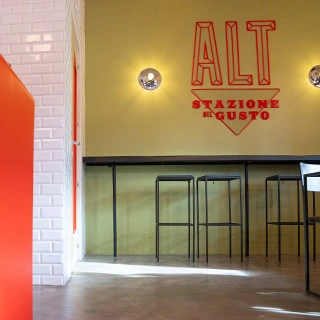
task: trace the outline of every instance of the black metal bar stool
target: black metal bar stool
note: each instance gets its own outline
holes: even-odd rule
[[[231,228],[235,226],[240,227],[240,249],[241,261],[243,261],[243,225],[242,202],[242,179],[240,175],[214,175],[208,174],[197,178],[196,188],[197,198],[197,252],[199,257],[200,246],[199,241],[200,230],[199,226],[205,226],[206,232],[206,238],[205,242],[206,252],[206,260],[208,263],[208,257],[209,253],[208,246],[209,248],[208,233],[208,227],[214,226],[218,227],[223,226],[227,226],[229,229],[229,255],[231,258],[232,250],[232,232]],[[208,194],[208,182],[212,181],[213,183],[218,181],[221,182],[223,181],[228,183],[228,217],[227,221],[213,222],[209,221]],[[239,182],[239,217],[237,222],[235,222],[232,209],[231,202],[231,182],[235,180]],[[205,192],[204,196],[205,204],[205,221],[200,220],[199,205],[199,182],[204,182],[205,186]]]
[[[155,210],[156,214],[156,255],[157,261],[159,261],[160,249],[160,227],[169,226],[180,226],[188,228],[188,257],[190,258],[191,229],[192,229],[193,245],[192,256],[193,254],[193,260],[194,262],[195,242],[195,234],[194,230],[195,214],[195,200],[194,202],[195,195],[194,180],[194,176],[190,175],[159,175],[156,179],[156,187],[155,185],[156,192],[156,206]],[[171,182],[169,181],[183,182],[187,182],[188,188],[188,204],[187,221],[181,222],[164,222],[160,221],[160,182]]]
[[[297,175],[274,175],[266,178],[265,181],[265,191],[266,213],[266,257],[268,257],[269,245],[269,225],[273,225],[278,226],[278,260],[281,261],[281,226],[297,226],[298,238],[297,240],[298,244],[298,256],[300,256],[300,229],[303,225],[303,221],[301,221],[300,212],[300,186],[301,176]],[[296,182],[297,200],[297,210],[296,208],[297,217],[296,221],[283,220],[281,216],[281,190],[280,186],[282,181],[289,181]],[[277,182],[277,219],[275,220],[269,221],[269,192],[268,183],[271,182]]]

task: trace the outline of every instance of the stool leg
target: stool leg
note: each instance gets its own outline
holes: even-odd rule
[[[266,257],[268,257],[268,182],[266,178],[265,183],[265,196],[266,212]]]
[[[208,198],[207,181],[207,177],[205,180],[205,206],[206,222],[206,261],[208,264]]]
[[[313,260],[316,261],[316,225],[317,224],[313,223]],[[312,199],[313,209],[313,216],[317,215],[316,214],[316,210],[315,197],[315,192],[312,193],[313,197]]]
[[[298,230],[298,257],[300,257],[301,250],[300,237],[300,195],[299,180],[297,180],[297,214]]]
[[[280,227],[281,219],[281,210],[280,199],[281,201],[280,194],[280,180],[278,177],[278,260],[281,261],[281,225]]]
[[[190,258],[190,181],[188,181],[188,258]]]
[[[192,181],[192,190],[193,194],[192,199],[192,227],[193,243],[193,247],[192,251],[193,257],[193,263],[195,260],[195,189],[194,178]]]
[[[229,225],[229,255],[230,259],[232,255],[232,242],[231,225],[231,198],[230,183],[231,183],[229,179],[228,184],[228,203]]]
[[[159,181],[156,181],[156,256],[158,263],[159,261]]]
[[[196,184],[196,192],[197,198],[196,196],[197,200],[196,198],[197,206],[197,256],[199,259],[199,251],[200,247],[199,240],[199,182],[197,179]]]
[[[241,244],[240,242],[241,256],[241,262],[243,262],[243,218],[242,201],[242,181],[240,177],[239,181],[240,197],[240,238]]]

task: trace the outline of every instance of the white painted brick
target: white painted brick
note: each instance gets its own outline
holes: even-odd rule
[[[38,173],[34,174],[34,182],[37,183],[51,183],[52,181],[52,177],[50,173]]]
[[[56,183],[63,183],[64,181],[64,175],[60,173],[53,173],[52,175],[53,181],[51,182]]]
[[[4,15],[0,16],[0,23],[3,24],[17,24],[21,23],[22,19],[22,16],[20,14],[16,14],[16,15],[11,14],[9,15]]]
[[[40,239],[40,234],[41,236],[40,231],[37,231],[33,230],[33,240],[35,241],[39,241]]]
[[[34,230],[35,229],[41,229],[39,230],[48,229],[52,229],[52,223],[51,219],[35,219],[33,223]]]
[[[42,123],[43,127],[50,127],[48,128],[55,127],[63,127],[64,123],[64,119],[61,117],[54,117],[50,118],[44,118],[42,119]]]
[[[40,187],[39,185],[38,185],[34,185],[33,188],[33,195],[40,195],[40,190],[41,192]]]
[[[11,33],[14,34],[23,34],[30,33],[31,31],[31,24],[16,24],[11,26]]]
[[[64,271],[63,265],[53,265],[53,274],[56,275],[63,274],[63,269]]]
[[[63,163],[61,162],[55,161],[51,161],[53,162],[42,162],[41,167],[43,172],[62,172],[63,170]]]
[[[43,75],[43,83],[46,84],[63,83],[63,74],[55,74],[51,75]]]
[[[42,265],[34,264],[33,267],[33,273],[40,275],[49,275],[53,272],[51,272],[52,268],[51,265]]]
[[[45,53],[47,54],[43,54],[43,62],[51,62],[49,63],[55,62],[59,62],[63,63],[63,53]]]
[[[41,209],[37,207],[33,207],[33,218],[37,218],[40,217],[41,211]]]
[[[11,53],[16,54],[26,53],[30,53],[31,51],[31,45],[29,44],[19,44],[17,45],[11,45]]]
[[[41,148],[41,141],[39,140],[35,140],[34,143],[34,149],[36,150],[40,150]],[[37,122],[36,120],[35,122]]]
[[[45,254],[41,254],[41,262],[44,263],[61,263],[62,261],[62,254],[58,253],[43,253]]]
[[[47,253],[52,252],[52,242],[48,242],[40,241],[38,242],[34,242],[33,245],[33,252],[37,252],[41,253],[45,252]]]
[[[56,43],[55,42],[53,51],[56,52],[63,52],[65,48],[65,45],[62,43]]]
[[[33,280],[32,281],[33,285],[40,285],[41,283],[41,277],[37,275],[33,275]]]
[[[32,5],[30,4],[25,4],[21,5],[13,5],[12,8],[12,13],[31,13],[32,11]]]
[[[46,116],[44,117],[52,116],[52,108],[48,107],[39,107],[35,109],[35,114],[37,117],[41,117]],[[36,87],[35,92],[32,89],[32,93],[35,95],[39,95],[37,94],[39,91],[40,87],[38,86],[33,86],[32,88]]]
[[[62,193],[62,185],[55,185],[51,184],[49,185],[43,185],[41,188],[41,193],[44,195],[61,195]]]
[[[64,204],[63,197],[61,196],[53,196],[52,199],[53,205],[56,206],[63,206]]]
[[[30,74],[31,72],[31,66],[29,65],[13,65],[12,68],[14,70],[16,74],[21,75]]]
[[[65,11],[65,2],[63,1],[55,1],[54,4],[54,11]]]
[[[62,219],[54,219],[53,222],[53,229],[60,229],[62,230],[64,226],[64,220]]]
[[[64,138],[65,136],[65,129],[61,128],[54,128],[53,131],[53,138]]]
[[[8,5],[5,5],[1,4],[0,9],[0,15],[7,15],[12,13],[12,6]]]
[[[59,242],[53,242],[53,252],[63,252],[63,242],[61,241],[57,241]]]
[[[50,95],[48,96],[43,96],[42,99],[42,105],[63,105],[63,96],[61,95]],[[56,118],[59,119],[61,118]],[[53,126],[55,126],[54,124]]]
[[[32,31],[35,32],[49,32],[53,30],[53,26],[51,22],[47,22],[49,23],[36,23],[32,24]]]
[[[54,150],[53,153],[53,160],[57,161],[62,160],[66,159],[65,158],[64,153],[64,151],[60,150]]]
[[[2,55],[9,55],[10,53],[10,45],[0,45],[0,51]]]
[[[52,136],[52,129],[42,128],[38,129],[35,129],[34,137],[37,139],[45,138],[48,139],[46,138],[51,138]]]
[[[7,57],[7,62],[11,64],[13,66],[15,64],[20,64],[21,58],[21,56],[19,55],[12,55],[11,53],[11,55]]]
[[[54,230],[56,231],[50,230],[42,230],[41,233],[41,239],[44,240],[63,240],[62,231]]]
[[[56,94],[63,94],[64,92],[64,86],[61,84],[54,84],[53,87],[53,93]]]
[[[36,110],[41,104],[41,97],[37,96],[34,96],[35,106]]]
[[[8,25],[0,25],[0,34],[10,34],[11,31],[11,27]]]
[[[41,164],[36,162],[34,162],[34,172],[36,173],[41,172]]]
[[[63,32],[52,32],[50,33],[44,33],[43,36],[43,41],[58,42],[63,42],[64,40],[64,36]]]
[[[31,69],[34,75],[35,74],[52,73],[52,65],[50,64],[43,64],[39,65],[32,65]],[[41,92],[41,94],[44,94],[51,93],[51,86],[43,86],[41,87],[46,87],[50,88],[50,91],[46,92]]]
[[[41,279],[41,284],[44,285],[48,285],[61,286],[65,284],[62,276],[43,276]]]
[[[21,76],[21,78],[22,82],[26,85],[30,85],[39,84],[41,83],[41,76],[39,75],[25,75]],[[36,98],[35,99],[36,101]]]
[[[35,151],[34,154],[34,160],[37,161],[51,161],[52,159],[52,153],[49,151]],[[50,174],[44,174],[44,176],[49,175],[50,177]],[[41,180],[37,182],[42,182],[42,180]],[[44,179],[46,180],[48,179]],[[45,181],[47,182],[49,181]],[[50,180],[49,182],[51,182]]]
[[[53,30],[56,31],[63,31],[64,29],[64,23],[62,22],[53,22]]]
[[[57,207],[59,208],[51,207],[49,208],[42,208],[41,211],[41,216],[44,217],[59,218],[63,216],[63,208]]]
[[[50,2],[46,3],[34,3],[33,6],[33,12],[38,12],[53,11],[53,3],[49,3]]]
[[[37,128],[41,127],[41,119],[39,118],[35,118],[35,120],[34,124],[35,128]],[[41,141],[37,141],[37,142],[39,145],[39,146],[35,144],[35,147],[39,147],[36,149],[40,149],[41,145]]]
[[[54,139],[50,140],[43,140],[42,143],[42,149],[45,150],[58,150],[63,149],[64,143],[65,142],[61,139]]]
[[[39,63],[41,60],[41,55],[39,54],[30,54],[26,55],[22,55],[21,58],[22,63],[30,64],[31,63]]]
[[[35,253],[35,252],[33,248],[32,261],[34,264],[39,264],[41,261],[41,257],[39,253]],[[33,247],[34,248],[34,244]]]
[[[58,21],[63,21],[64,19],[64,12],[44,12],[43,15],[43,21],[54,21],[54,26],[57,22]]]
[[[23,24],[24,23],[38,23],[43,21],[43,17],[41,13],[32,13],[30,14],[24,14],[22,17]]]
[[[0,40],[0,41],[2,45],[7,44],[21,43],[20,42],[20,37],[21,39],[20,35],[1,35]]]
[[[32,43],[36,42],[40,42],[42,37],[41,34],[30,34],[28,35],[22,35],[21,37],[21,41],[23,42],[27,42],[28,44],[28,42]]]
[[[2,0],[1,5],[7,5],[20,4],[21,2],[21,0]]]
[[[52,51],[52,46],[49,42],[48,44],[34,44],[32,47],[32,52],[47,52]]]
[[[44,196],[40,195],[42,196],[34,196],[34,206],[38,206],[40,207],[47,206],[51,206],[51,197],[49,196]]]

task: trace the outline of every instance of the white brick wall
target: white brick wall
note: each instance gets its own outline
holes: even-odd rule
[[[36,104],[35,116],[34,171],[34,199],[33,222],[34,231],[33,258],[33,264],[34,284],[59,285],[64,285],[70,277],[75,260],[71,257],[81,258],[85,252],[84,239],[83,184],[83,171],[81,160],[83,147],[84,100],[84,0],[0,0],[0,52],[11,65],[13,69],[34,97]],[[72,138],[71,134],[72,124],[72,65],[73,67],[72,37],[76,38],[77,48],[77,56],[79,61],[78,80],[79,87],[78,106],[79,139],[81,146],[78,151],[78,160],[79,192],[77,208],[78,212],[78,228],[76,234],[72,235],[72,159],[71,148]]]

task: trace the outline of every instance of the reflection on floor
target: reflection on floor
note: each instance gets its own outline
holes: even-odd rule
[[[158,264],[153,256],[120,256],[116,258],[108,256],[87,256],[81,261],[77,263],[71,279],[65,287],[34,286],[34,320],[150,320],[184,320],[255,319],[259,318],[270,319],[320,319],[320,299],[306,294],[304,288],[304,258],[291,255],[283,255],[280,264],[276,255],[267,258],[262,255],[246,257],[242,264],[239,257],[211,256],[207,265],[203,256],[193,264],[186,256],[168,256],[162,255]],[[313,289],[320,288],[320,280],[315,274],[317,268],[320,272],[320,262],[311,263],[312,273]]]

